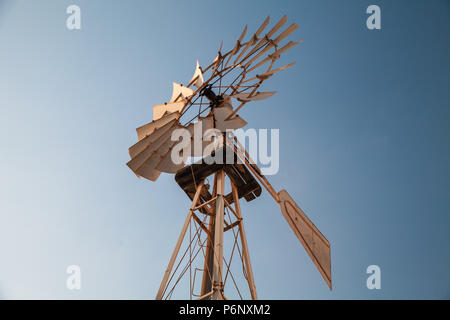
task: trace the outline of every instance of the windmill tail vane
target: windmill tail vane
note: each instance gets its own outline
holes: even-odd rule
[[[243,127],[248,123],[237,114],[247,103],[266,99],[274,95],[274,91],[258,91],[263,82],[279,72],[292,67],[295,62],[279,67],[273,66],[284,53],[303,41],[281,43],[299,27],[294,23],[280,31],[287,21],[286,15],[264,34],[271,17],[266,18],[256,31],[246,41],[247,25],[232,49],[222,54],[222,44],[217,55],[206,68],[202,68],[197,60],[194,74],[186,85],[173,82],[172,96],[168,102],[153,106],[153,121],[137,128],[138,141],[128,149],[131,160],[126,164],[136,175],[155,182],[162,173],[175,174],[175,180],[192,201],[184,224],[157,294],[157,299],[168,299],[172,297],[179,281],[189,270],[190,278],[201,279],[201,287],[197,288],[189,280],[189,297],[199,299],[226,299],[230,276],[235,283],[231,268],[236,246],[240,254],[242,270],[252,299],[257,299],[256,290],[239,200],[253,201],[261,194],[262,186],[280,206],[282,215],[331,289],[331,266],[330,245],[328,241],[295,202],[285,189],[277,193],[232,131]],[[233,249],[228,260],[223,246],[224,235],[231,232],[235,235]],[[179,255],[182,245],[186,244],[187,232],[195,227],[196,241],[191,238],[184,255]],[[234,162],[217,161],[230,153],[234,156]],[[198,162],[187,165],[188,159],[198,157],[202,159]],[[226,180],[230,185],[231,193],[225,194]],[[180,139],[183,135],[187,136],[182,148]],[[210,176],[214,182],[212,187],[207,183]],[[198,251],[194,258],[193,251],[194,246]],[[200,142],[192,137],[199,134]],[[186,264],[184,268],[180,268],[182,262]],[[237,287],[238,296],[243,297]]]

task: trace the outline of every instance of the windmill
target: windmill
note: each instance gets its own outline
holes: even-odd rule
[[[329,243],[285,190],[277,192],[272,186],[234,134],[233,130],[240,129],[248,123],[236,113],[247,103],[268,98],[276,92],[258,92],[263,82],[278,72],[290,68],[294,63],[274,69],[274,65],[283,53],[300,43],[291,41],[281,44],[298,27],[294,22],[283,31],[277,32],[287,23],[286,15],[266,33],[262,34],[270,22],[268,16],[249,40],[244,41],[247,30],[246,26],[232,49],[224,54],[221,45],[217,55],[211,64],[204,69],[197,63],[194,75],[187,85],[173,83],[173,93],[169,102],[153,106],[153,121],[137,128],[138,142],[129,148],[131,159],[126,165],[138,176],[155,182],[162,172],[175,175],[175,180],[192,201],[185,221],[155,299],[169,299],[182,278],[189,278],[189,297],[204,300],[227,299],[227,284],[233,283],[239,297],[243,298],[231,270],[231,263],[234,256],[240,256],[239,264],[251,298],[257,299],[256,289],[240,204],[240,198],[250,202],[260,196],[263,187],[279,205],[283,216],[331,289],[331,263]],[[231,237],[230,254],[228,261],[224,250],[224,241]],[[180,149],[180,136],[177,132],[188,133],[188,138]],[[201,158],[196,162],[187,165],[188,159]],[[215,135],[206,138],[211,130]],[[213,181],[212,187],[208,179]],[[184,243],[185,249],[180,251]]]

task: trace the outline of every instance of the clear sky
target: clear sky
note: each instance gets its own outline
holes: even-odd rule
[[[256,201],[242,204],[257,289],[261,299],[307,299],[450,298],[450,1],[234,1],[96,1],[78,0],[0,1],[0,298],[12,299],[31,298],[85,299],[98,298],[153,299],[190,203],[171,175],[163,174],[156,183],[137,178],[125,165],[129,158],[127,150],[136,140],[135,128],[152,120],[152,106],[169,100],[172,81],[186,83],[193,74],[196,59],[205,66],[214,58],[221,39],[226,49],[231,48],[246,23],[252,33],[270,13],[273,24],[285,14],[300,26],[292,38],[305,41],[283,57],[280,66],[296,60],[297,65],[265,82],[262,90],[279,92],[265,101],[249,103],[240,113],[253,128],[280,128],[280,171],[269,179],[278,191],[285,187],[332,244],[333,292],[329,289],[280,214],[279,207],[266,192]],[[71,3],[81,6],[82,30],[70,31],[65,27],[66,9]],[[78,264],[82,271],[82,291],[66,289],[66,266]],[[365,9],[372,4],[381,6],[382,30],[367,30]],[[373,264],[381,266],[381,290],[366,289],[366,267]]]

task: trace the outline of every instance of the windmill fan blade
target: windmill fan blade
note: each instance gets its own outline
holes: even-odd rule
[[[134,164],[132,168],[130,167],[133,170],[137,169],[146,159],[144,152],[151,153],[156,142],[160,140],[160,138],[174,126],[176,120],[173,120],[161,128],[157,130],[143,139],[138,141],[138,142],[129,148],[129,154],[132,159],[130,162]]]
[[[214,74],[218,68],[222,60],[221,54],[220,51],[213,61],[213,65],[212,74]]]
[[[179,163],[175,163],[173,157],[172,152],[176,152],[171,147],[169,152],[167,152],[157,165],[155,169],[168,173],[175,173],[182,168],[183,168],[186,162],[189,157],[203,157],[203,151],[211,142],[205,139],[206,132],[214,128],[214,119],[212,114],[206,117],[201,117],[200,120],[194,123],[190,123],[185,129],[188,130],[190,140],[186,148],[180,148],[178,156],[183,160]],[[176,140],[175,143],[180,142],[184,144],[183,140]],[[181,139],[187,139],[182,137],[181,137]]]
[[[160,149],[170,144],[170,138],[173,130],[179,127],[177,120],[176,118],[162,127],[156,130],[151,134],[139,141],[128,150],[132,159],[126,164],[136,175],[144,177],[150,180],[155,181],[159,176],[160,172],[154,168],[159,161],[159,160],[155,163],[152,159],[155,155],[160,154]]]
[[[272,54],[269,55],[264,59],[259,62],[254,66],[246,71],[249,73],[254,70],[263,65],[269,61],[272,61],[278,59],[280,56],[282,54],[296,45],[302,42],[304,40],[299,40],[301,41],[295,42],[291,41],[283,47],[281,49],[277,50]]]
[[[184,167],[187,159],[183,154],[179,154],[180,157],[182,157],[182,161],[178,164],[173,161],[172,156],[172,148],[170,151],[166,153],[166,155],[162,158],[158,164],[157,163],[156,169],[162,172],[169,173],[176,173],[176,172]]]
[[[146,163],[145,163],[139,168],[139,172],[135,172],[136,175],[140,178],[142,177],[154,182],[158,179],[161,174],[161,171],[156,170],[150,165]]]
[[[208,116],[199,118],[199,121],[190,124],[185,128],[189,131],[190,135],[193,139],[190,147],[191,149],[189,156],[194,157],[199,157],[203,156],[202,151],[209,143],[208,141],[204,141],[203,138],[206,132],[214,127],[214,119],[212,114]]]
[[[295,66],[295,62],[293,62],[289,64],[284,66],[267,72],[263,74],[257,76],[260,80],[264,80],[268,78],[274,74],[274,73],[285,70],[292,67],[294,64]]]
[[[242,42],[245,36],[247,29],[247,24],[244,28],[244,29],[240,36],[238,40],[240,43]]]
[[[239,51],[241,47],[241,43],[245,36],[247,29],[247,25],[246,25],[241,35],[237,41],[235,46],[231,52],[230,52],[226,62],[224,66],[227,67],[232,57]]]
[[[203,73],[202,72],[197,59],[196,65],[196,69],[194,74],[191,80],[190,81],[195,87],[199,88],[203,85],[204,81]]]
[[[265,80],[267,79],[277,72],[285,70],[295,65],[295,62],[293,62],[289,64],[279,68],[271,70],[262,74],[258,75],[257,75],[254,77],[244,81],[241,83],[245,83],[250,82],[257,79],[261,80]]]
[[[151,122],[136,129],[138,137],[138,140],[141,140],[152,133],[157,129],[161,128],[162,127],[171,121],[180,117],[180,113],[179,112],[175,112],[159,119],[155,121],[155,120]]]
[[[268,16],[257,30],[255,33],[256,36],[260,36],[258,35],[262,33],[261,32],[265,29],[268,24],[270,20],[270,16]]]
[[[270,37],[274,34],[285,24],[287,20],[287,16],[284,16],[266,35],[265,37],[261,39],[258,43],[241,62],[241,63],[251,56],[254,53],[259,49],[268,41],[269,41]],[[261,52],[264,52],[271,48],[271,47],[275,44],[271,43]]]
[[[290,49],[296,45],[303,42],[303,39],[296,42],[292,41],[288,42],[286,45],[281,48],[277,50],[271,55],[269,57],[273,59],[278,59],[280,56],[282,54]]]
[[[245,64],[244,68],[249,68],[249,66],[266,52],[274,46],[276,46],[284,39],[299,27],[294,23],[284,31],[274,40],[269,42],[269,44],[255,56]],[[259,48],[263,46],[266,41],[286,22],[286,16],[266,35],[266,39],[262,39],[258,44],[249,54],[244,60],[248,59],[252,54],[256,52]],[[256,69],[255,67],[250,70]]]
[[[231,96],[231,98],[234,98],[240,101],[251,101],[262,100],[270,97],[276,93],[276,91],[271,91],[273,92],[257,92],[253,95],[249,97],[250,94],[248,93],[241,93]]]
[[[181,149],[179,156],[183,159],[183,163],[175,164],[170,153],[170,151],[160,162],[156,168],[162,172],[171,173],[176,173],[176,171],[182,168],[188,157],[201,157],[205,154],[203,153],[213,141],[205,139],[207,132],[215,127],[219,130],[224,131],[227,129],[235,129],[243,126],[247,123],[239,117],[237,117],[224,123],[223,119],[230,114],[233,108],[229,109],[224,113],[222,112],[225,107],[222,106],[215,109],[214,116],[212,113],[206,117],[201,117],[200,120],[194,123],[190,123],[186,128],[189,133],[189,137],[192,137],[188,147],[189,149],[188,154],[183,154]]]
[[[278,193],[282,214],[316,266],[331,290],[332,287],[331,276],[331,262],[330,245],[328,241],[289,195],[286,190],[283,190]]]
[[[267,38],[269,38],[279,30],[287,21],[287,17],[285,14],[281,20],[266,34]]]
[[[299,28],[297,24],[293,23],[275,39],[272,41],[276,44],[280,44],[279,43],[293,32]]]
[[[191,89],[180,84],[173,82],[173,90],[172,97],[170,101],[170,102],[174,102],[178,100],[180,98],[184,99],[193,95],[194,91]]]
[[[238,64],[237,63],[249,48],[255,44],[257,40],[256,33],[251,40],[247,42],[247,43],[236,58],[233,63],[236,64]]]
[[[214,72],[218,67],[222,61],[223,56],[222,55],[223,40],[221,40],[220,48],[219,49],[218,54],[214,60],[215,63],[213,68]]]
[[[171,114],[172,113],[177,112],[181,112],[185,104],[183,100],[180,102],[166,103],[158,105],[153,106],[153,121],[157,120],[161,118],[167,113]]]
[[[244,65],[244,68],[248,68],[252,63],[258,59],[266,52],[271,49],[274,45],[273,41],[272,43],[271,41],[265,48],[258,53],[250,60]]]
[[[236,59],[235,59],[234,63],[235,65],[245,53],[248,49],[250,47],[256,43],[259,35],[265,29],[268,24],[270,20],[270,16],[269,15],[255,33],[252,38],[247,44]]]
[[[270,71],[265,73],[265,74],[260,75],[260,77],[262,77],[269,74],[272,75],[277,72],[286,70],[286,69],[290,68],[296,64],[296,62],[293,62],[289,64],[276,69]]]
[[[216,128],[222,132],[226,132],[228,130],[234,130],[239,129],[247,125],[247,121],[241,118],[240,116],[236,115],[230,119],[227,119],[233,111],[233,107],[227,104],[220,107],[215,108],[214,111],[215,124]]]
[[[145,162],[137,171],[138,174],[150,180],[155,181],[159,176],[161,172],[157,167],[161,162],[164,159],[169,155],[170,158],[172,148],[176,143],[178,141],[171,141],[171,135],[173,130],[171,130],[161,138],[164,142],[156,148],[152,154]],[[178,126],[175,126],[175,130]]]

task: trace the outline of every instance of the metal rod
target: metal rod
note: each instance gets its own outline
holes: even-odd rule
[[[258,300],[257,296],[255,284],[254,279],[249,253],[245,232],[242,216],[240,208],[238,192],[236,186],[232,183],[231,183],[236,212],[241,220],[239,224],[239,228],[242,248],[245,263],[248,277],[248,282],[251,295],[253,300]]]
[[[204,300],[213,294],[213,291],[210,291],[210,292],[203,295],[198,298],[197,300]]]
[[[195,207],[194,210],[195,211],[205,206],[206,205],[207,205],[216,200],[216,197],[212,197],[211,199],[205,202],[200,205]]]
[[[241,220],[236,220],[236,221],[224,228],[224,232],[225,232],[236,226],[241,223]]]
[[[236,142],[236,146],[231,140],[231,145],[247,166],[254,175],[274,199],[278,203],[280,203],[279,197],[276,191],[265,176],[261,172],[254,161],[250,157],[247,151],[243,147],[238,140],[236,136],[233,135],[234,141]],[[242,153],[241,149],[245,151]]]

